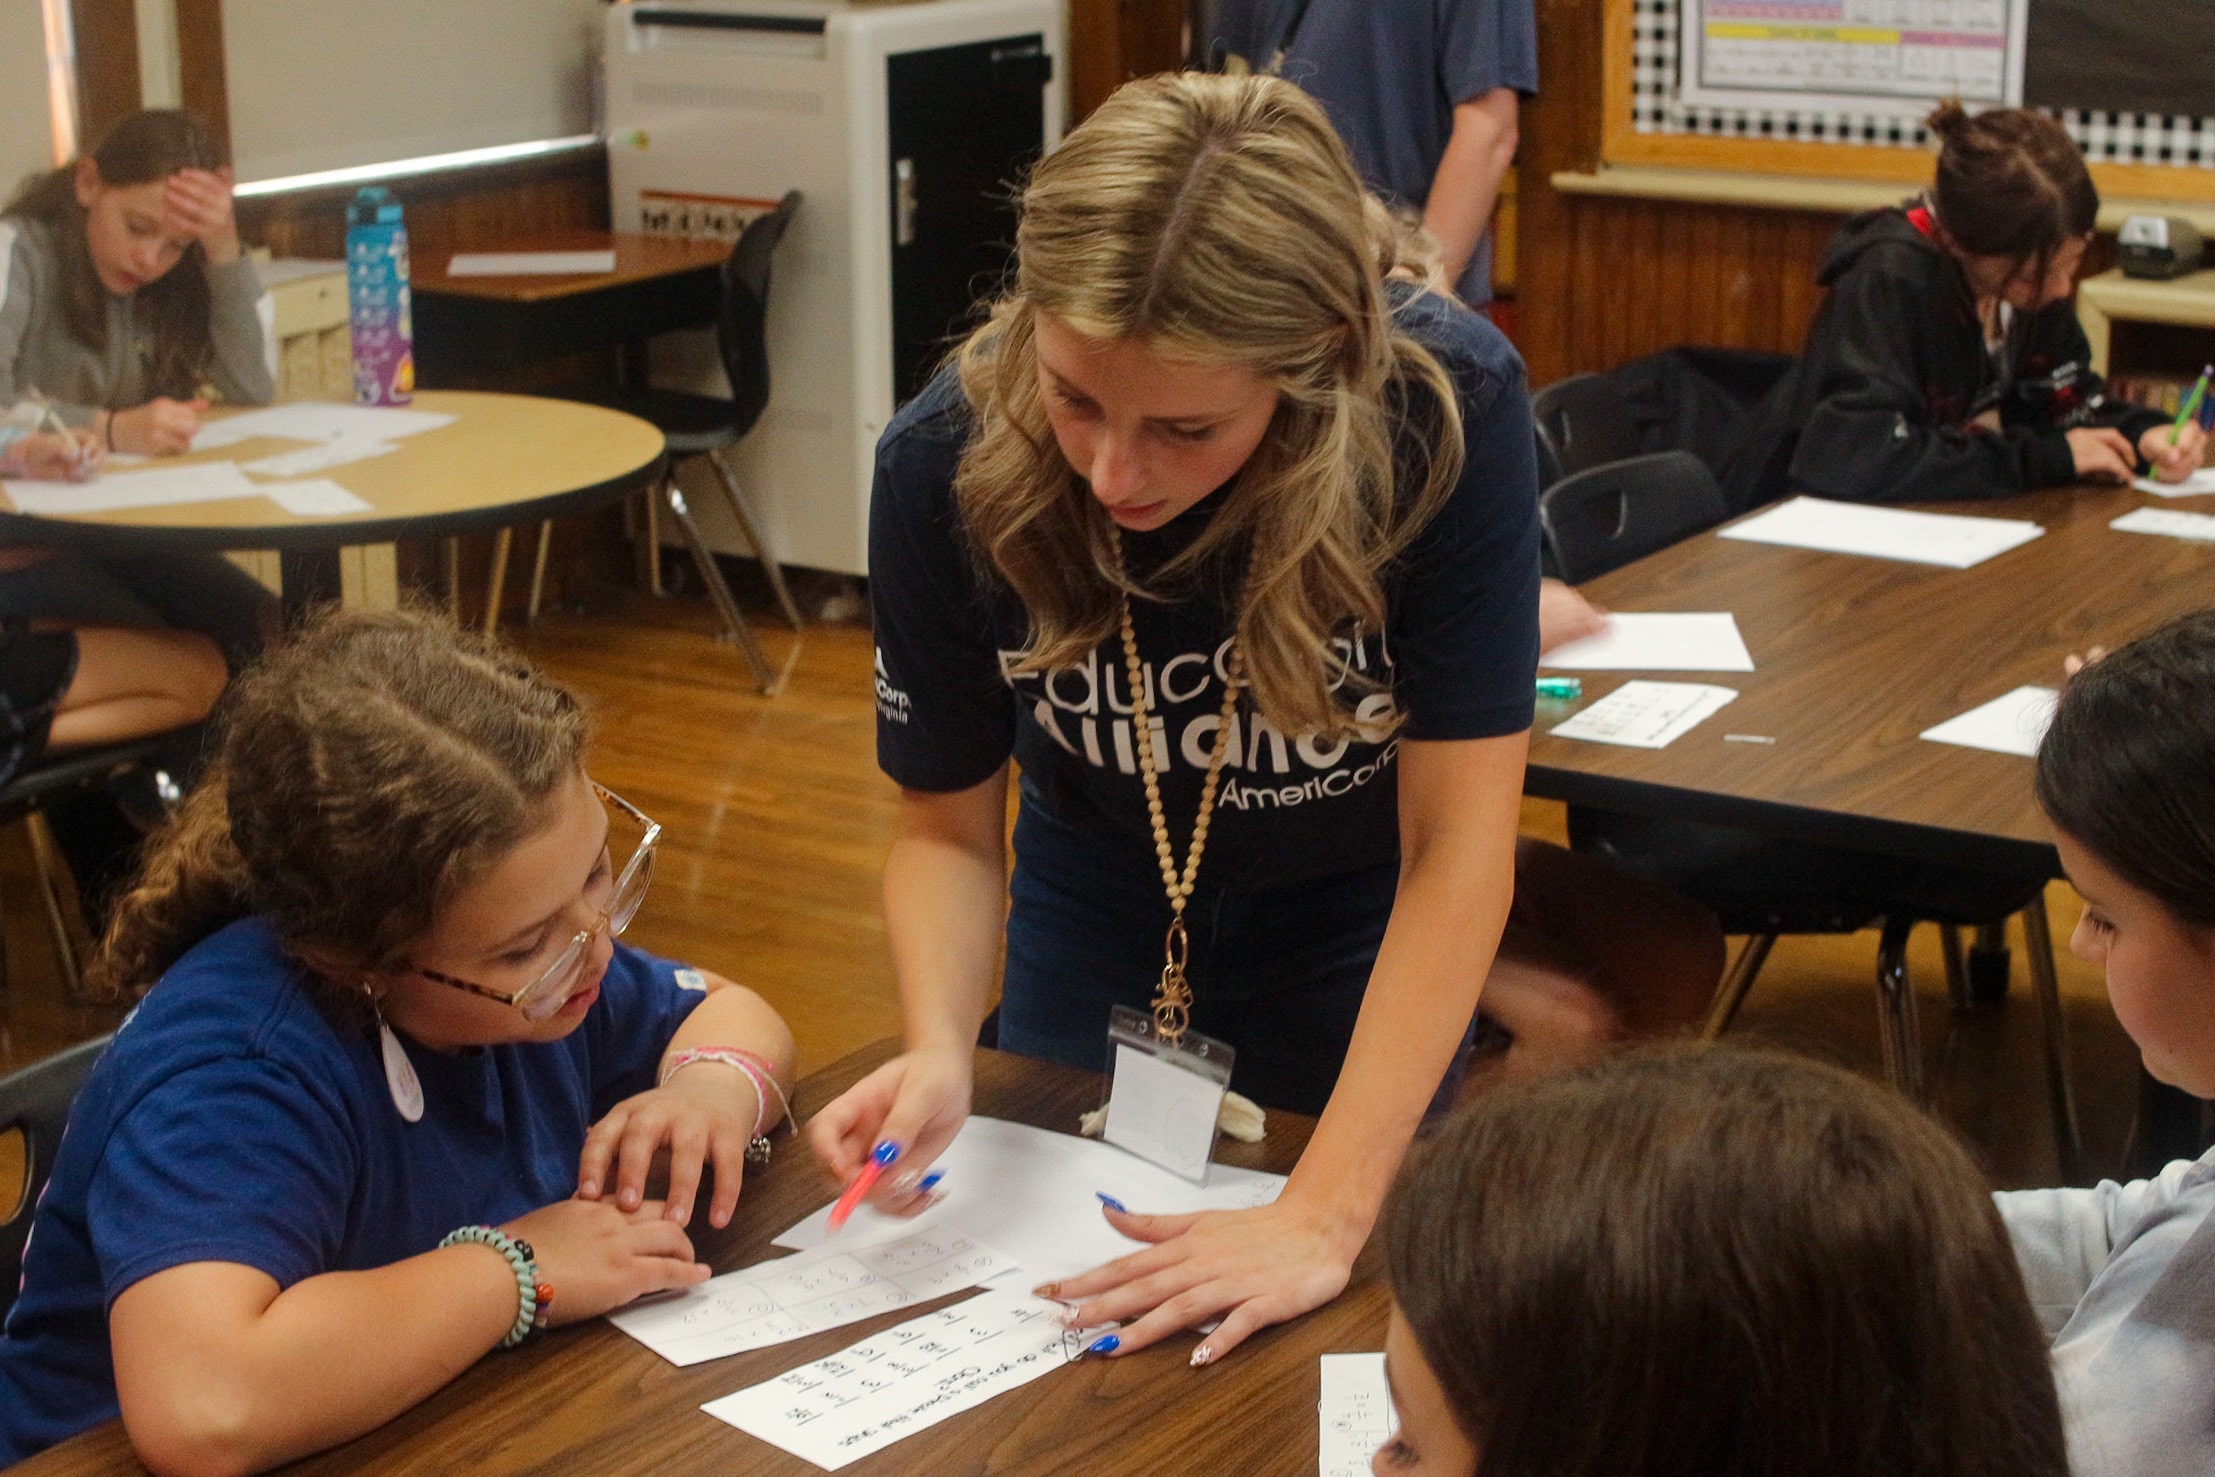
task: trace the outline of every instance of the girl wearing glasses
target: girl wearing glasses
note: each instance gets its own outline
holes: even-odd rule
[[[782,1114],[794,1047],[782,1020],[752,992],[615,942],[644,897],[659,827],[586,777],[587,720],[576,698],[495,645],[420,614],[327,615],[235,685],[209,776],[153,846],[141,881],[119,906],[98,958],[97,980],[120,995],[154,982],[80,1092],[23,1261],[23,1288],[0,1340],[0,1466],[117,1414],[152,1469],[257,1471],[354,1437],[418,1403],[490,1349],[707,1276],[687,1236],[706,1169],[713,1167],[710,1225],[731,1220],[746,1155]],[[648,1162],[667,1149],[667,1199],[644,1198]]]

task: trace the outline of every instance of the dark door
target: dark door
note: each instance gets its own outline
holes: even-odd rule
[[[894,393],[897,403],[917,393],[962,334],[976,321],[975,304],[994,295],[1012,264],[1016,190],[1024,172],[1042,151],[1045,88],[1053,66],[1039,34],[891,55],[887,60],[892,268]]]

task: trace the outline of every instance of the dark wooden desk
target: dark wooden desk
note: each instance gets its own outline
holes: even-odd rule
[[[1320,1354],[1381,1349],[1388,1304],[1375,1245],[1357,1263],[1353,1284],[1337,1301],[1297,1322],[1256,1335],[1220,1365],[1195,1372],[1187,1363],[1192,1340],[1183,1337],[1126,1358],[1073,1364],[842,1469],[858,1477],[876,1474],[1227,1473],[1310,1477],[1316,1468]],[[353,1443],[285,1470],[294,1473],[643,1474],[647,1473],[812,1474],[820,1470],[713,1419],[697,1406],[828,1354],[957,1297],[801,1340],[688,1368],[675,1368],[601,1320],[558,1331],[513,1353],[491,1355],[420,1407]],[[759,1260],[771,1237],[829,1199],[834,1190],[803,1147],[782,1136],[774,1163],[749,1181],[733,1229],[701,1253],[721,1271]],[[1097,1076],[989,1051],[979,1051],[976,1112],[1063,1130],[1100,1098]],[[14,1469],[24,1477],[65,1477],[140,1472],[120,1426],[111,1422]],[[1272,1111],[1267,1141],[1250,1146],[1226,1142],[1218,1157],[1249,1167],[1288,1172],[1307,1142],[1313,1120]],[[793,1095],[802,1120],[895,1050],[882,1042],[809,1077]]]
[[[2060,490],[1992,503],[1944,505],[1942,512],[2031,519],[2045,535],[1966,571],[1727,540],[1710,532],[1655,554],[1582,587],[1598,603],[1628,611],[1733,610],[1758,669],[1743,675],[1584,673],[1580,702],[1540,701],[1526,786],[1536,796],[1736,826],[1768,834],[1970,866],[2059,871],[2049,832],[2032,796],[2028,760],[1921,740],[1918,733],[2023,684],[2059,685],[2064,655],[2098,644],[2112,647],[2188,611],[2215,605],[2215,545],[2111,531],[2109,519],[2157,499],[2126,488]],[[1665,749],[1653,751],[1552,738],[1547,730],[1628,679],[1644,675],[1730,685],[1741,696]],[[1774,736],[1775,745],[1726,742],[1727,733]],[[2204,498],[2177,506],[2215,508]]]
[[[429,386],[607,347],[627,348],[662,332],[712,325],[718,312],[721,266],[731,250],[728,243],[623,233],[573,231],[501,242],[500,252],[613,250],[617,261],[613,272],[535,276],[453,277],[446,271],[450,258],[419,261],[412,272],[414,351],[420,383]]]

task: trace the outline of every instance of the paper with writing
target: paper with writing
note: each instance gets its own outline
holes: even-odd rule
[[[2199,541],[2215,541],[2215,515],[2163,508],[2143,507],[2109,521],[2109,528],[2119,531],[2164,536]]]
[[[2053,688],[2027,684],[1921,733],[1922,739],[2026,757],[2034,757],[2053,716],[2059,692]]]
[[[2215,495],[2215,468],[2201,467],[2179,482],[2165,482],[2149,477],[2134,478],[2133,486],[2139,490],[2166,498],[2176,498]]]
[[[855,1248],[835,1243],[712,1278],[676,1297],[609,1314],[609,1322],[674,1364],[684,1366],[789,1341],[966,1289],[1013,1266],[1011,1260],[940,1222],[896,1240]]]
[[[391,453],[400,449],[396,443],[355,436],[344,436],[288,452],[275,454],[242,464],[242,470],[256,475],[271,477],[299,477]]]
[[[1671,613],[1610,612],[1602,633],[1563,644],[1541,655],[1540,667],[1570,670],[1612,670],[1753,672],[1753,661],[1731,612]]]
[[[1654,749],[1662,749],[1737,697],[1736,690],[1714,685],[1636,680],[1628,682],[1548,731],[1556,736],[1594,742]]]
[[[1939,565],[1959,569],[1973,566],[2043,534],[2041,526],[2022,520],[1931,513],[1801,496],[1718,531],[1721,538]]]
[[[297,401],[215,419],[203,425],[193,440],[193,451],[216,449],[261,437],[317,442],[340,440],[381,441],[415,434],[452,424],[456,416],[409,408],[366,406],[335,402]]]
[[[1369,1477],[1372,1456],[1397,1430],[1397,1418],[1391,1402],[1382,1353],[1321,1355],[1321,1398],[1319,1402],[1319,1477]]]
[[[1073,1353],[1058,1304],[1017,1292],[987,1292],[957,1305],[902,1323],[833,1355],[704,1405],[704,1412],[826,1470],[837,1469],[1063,1366]]]
[[[10,479],[3,484],[18,512],[43,515],[66,515],[258,497],[263,490],[248,480],[232,462],[216,462],[166,466],[97,476],[84,484]]]

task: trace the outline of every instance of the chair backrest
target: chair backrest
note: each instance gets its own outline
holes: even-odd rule
[[[1544,485],[1602,464],[1640,455],[1643,449],[1638,429],[1629,418],[1612,383],[1599,374],[1580,374],[1555,382],[1534,393],[1531,408],[1542,448],[1541,469]]]
[[[734,426],[740,437],[749,432],[767,407],[770,391],[770,375],[766,347],[766,312],[773,254],[800,202],[801,193],[792,190],[774,208],[746,225],[723,266],[717,328],[719,349],[735,403]]]
[[[71,1048],[0,1079],[0,1133],[21,1135],[24,1172],[20,1190],[13,1205],[0,1206],[5,1218],[0,1220],[0,1318],[4,1318],[19,1292],[21,1261],[40,1196],[50,1175],[72,1102],[110,1038],[103,1036]]]
[[[1729,510],[1711,470],[1688,452],[1672,451],[1633,457],[1572,474],[1541,493],[1539,510],[1545,544],[1561,577],[1572,585],[1593,578],[1723,521]]]

